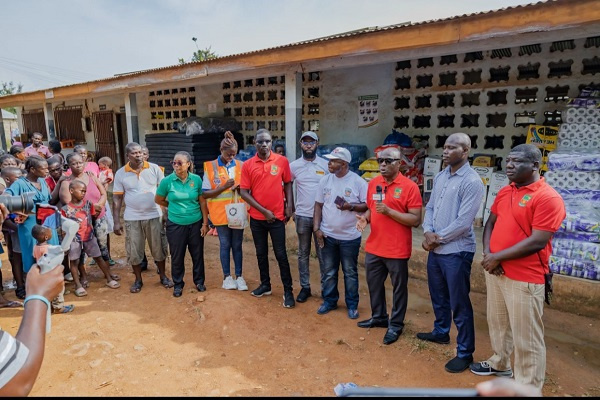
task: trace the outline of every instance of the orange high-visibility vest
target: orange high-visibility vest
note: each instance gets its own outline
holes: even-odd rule
[[[207,199],[207,203],[209,214],[212,224],[216,226],[227,225],[227,218],[225,209],[225,205],[233,203],[233,192],[229,189],[223,192],[216,197]],[[204,171],[209,182],[212,190],[224,184],[229,178],[227,170],[224,166],[219,166],[217,160],[204,162]],[[235,174],[235,184],[239,185],[241,178],[242,161],[236,159],[236,164],[234,168]],[[238,201],[242,202],[241,197],[238,196]]]

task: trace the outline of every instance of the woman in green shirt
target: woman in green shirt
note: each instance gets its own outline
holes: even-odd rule
[[[183,294],[185,268],[184,261],[186,249],[190,252],[193,264],[193,278],[196,288],[201,292],[205,291],[205,270],[203,253],[204,237],[208,231],[208,215],[206,201],[202,196],[202,182],[201,177],[193,173],[193,167],[190,154],[182,150],[176,154],[172,163],[174,172],[163,179],[158,186],[155,197],[155,202],[166,209],[166,234],[171,254],[172,274],[174,285],[173,297],[179,297]]]

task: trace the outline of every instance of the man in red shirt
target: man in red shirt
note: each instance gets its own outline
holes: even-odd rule
[[[529,144],[522,144],[512,149],[506,160],[506,172],[511,184],[500,190],[492,206],[490,215],[483,233],[484,258],[481,264],[486,271],[488,321],[491,343],[495,354],[486,361],[471,364],[470,370],[477,375],[490,375],[511,376],[510,358],[514,347],[515,357],[514,379],[520,383],[533,385],[541,390],[544,383],[546,360],[546,353],[542,318],[545,289],[544,275],[549,272],[548,262],[551,251],[551,238],[559,228],[566,215],[564,204],[559,194],[546,183],[539,173],[542,156],[538,148]]]
[[[256,297],[272,294],[269,272],[268,251],[268,235],[270,234],[274,252],[277,260],[284,289],[284,307],[292,309],[295,305],[291,273],[286,251],[285,238],[285,225],[291,217],[293,210],[292,178],[289,163],[286,158],[271,151],[272,137],[267,129],[259,129],[255,137],[255,145],[258,153],[243,164],[240,184],[241,196],[250,206],[250,225],[256,250],[257,259],[259,267],[261,283],[251,294]]]
[[[32,134],[32,145],[25,148],[24,152],[26,157],[29,157],[33,155],[38,155],[45,159],[50,158],[52,155],[47,147],[43,143],[43,138],[42,133],[36,132]]]
[[[52,192],[56,186],[60,179],[63,174],[63,170],[61,161],[58,156],[53,156],[47,159],[48,165],[48,169],[49,175],[45,179],[45,180],[49,187],[50,192]]]
[[[397,341],[403,329],[408,297],[407,283],[408,279],[408,260],[411,256],[412,244],[412,227],[419,226],[421,219],[422,200],[418,186],[400,173],[401,152],[395,148],[388,148],[378,153],[378,161],[381,175],[370,180],[367,195],[367,203],[368,209],[364,215],[358,215],[357,229],[362,232],[368,223],[371,222],[371,233],[366,242],[365,249],[366,253],[365,262],[366,278],[369,289],[372,315],[370,319],[358,322],[358,326],[363,328],[386,327],[387,331],[383,339],[384,344],[388,345]],[[393,303],[389,322],[386,303],[385,283],[389,273],[393,288]]]

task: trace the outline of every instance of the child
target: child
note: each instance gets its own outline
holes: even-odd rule
[[[113,289],[119,288],[120,284],[116,281],[120,279],[117,275],[111,275],[107,263],[101,258],[101,252],[93,232],[92,217],[93,207],[90,201],[83,201],[87,190],[86,184],[78,180],[72,180],[69,185],[69,189],[71,196],[71,201],[62,207],[61,211],[63,216],[72,220],[79,222],[80,226],[76,236],[72,243],[69,251],[70,269],[76,285],[75,295],[79,297],[87,295],[86,287],[89,287],[85,266],[82,266],[80,278],[78,265],[82,250],[88,257],[92,257],[103,272],[106,279],[106,286]]]
[[[114,180],[113,172],[111,168],[112,164],[112,160],[108,157],[102,157],[98,162],[100,172],[99,177],[100,181],[104,186],[106,190],[109,184]]]
[[[17,297],[22,300],[26,297],[25,287],[23,266],[20,243],[18,233],[18,227],[15,222],[16,214],[9,214],[8,218],[6,218],[2,226],[2,231],[5,235],[5,238],[8,250],[8,258],[10,262],[14,278],[17,286],[15,293]],[[22,170],[14,166],[8,166],[2,168],[0,175],[5,182],[7,189],[14,182],[22,176]]]
[[[33,256],[37,263],[48,251],[49,246],[48,242],[52,237],[52,231],[50,228],[36,224],[32,229],[32,235],[36,240],[36,244],[33,249]],[[65,290],[64,287],[57,297],[52,300],[52,313],[68,313],[73,311],[75,305],[64,305],[64,298]]]

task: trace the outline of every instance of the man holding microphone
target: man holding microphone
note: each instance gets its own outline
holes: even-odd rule
[[[408,298],[408,262],[412,248],[412,227],[420,226],[422,202],[418,185],[400,173],[401,154],[398,148],[388,148],[378,153],[377,158],[381,175],[374,178],[368,183],[367,204],[368,209],[364,215],[357,215],[357,228],[361,233],[369,222],[371,225],[371,232],[366,242],[365,249],[366,254],[365,261],[366,278],[369,290],[372,314],[372,318],[356,323],[360,328],[385,327],[387,331],[383,339],[383,344],[388,345],[397,341],[403,330]],[[391,318],[388,317],[385,292],[385,283],[389,273],[393,288],[393,299]]]

